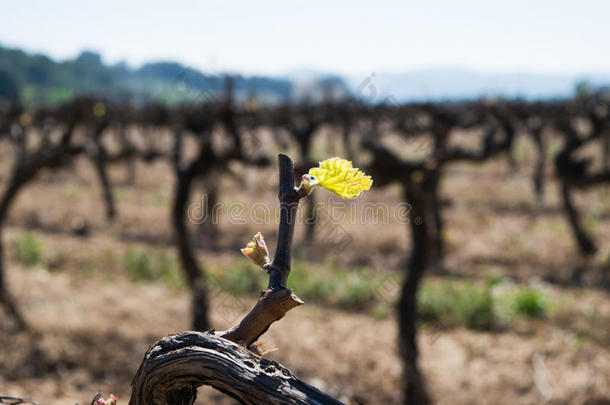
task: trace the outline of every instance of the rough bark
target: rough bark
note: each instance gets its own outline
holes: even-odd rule
[[[226,339],[216,336],[212,333],[186,332],[181,334],[167,337],[159,341],[147,352],[143,362],[133,380],[130,405],[193,405],[196,398],[197,386],[209,385],[246,405],[277,404],[314,405],[337,405],[341,403],[293,376],[290,371],[278,363],[261,358],[244,348]]]
[[[274,289],[270,288],[262,292],[261,297],[254,307],[239,324],[226,331],[218,333],[218,335],[243,346],[248,347],[257,340],[260,336],[266,332],[272,323],[284,317],[287,312],[296,306],[303,305],[303,301],[298,298],[290,289],[284,288],[278,288]]]

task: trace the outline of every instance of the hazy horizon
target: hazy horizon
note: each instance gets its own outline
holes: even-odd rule
[[[461,71],[479,74],[505,75],[516,74],[528,74],[561,77],[569,76],[610,74],[610,68],[602,70],[550,72],[523,69],[505,70],[492,70],[480,69],[466,65],[448,64],[414,66],[401,70],[374,70],[370,72],[344,73],[313,66],[295,66],[284,71],[273,74],[266,74],[262,72],[247,72],[227,70],[209,70],[188,64],[181,60],[164,58],[145,60],[137,64],[133,64],[126,60],[109,60],[102,51],[92,48],[83,48],[71,55],[64,57],[56,57],[43,50],[30,49],[16,44],[7,43],[0,40],[0,47],[21,50],[31,55],[44,55],[57,62],[63,62],[73,60],[84,52],[93,52],[100,55],[104,64],[110,66],[123,63],[132,69],[137,69],[148,64],[161,63],[178,63],[190,68],[195,69],[207,74],[225,73],[240,74],[247,76],[263,75],[273,77],[290,77],[302,75],[335,74],[348,78],[360,75],[364,77],[373,73],[377,74],[394,75],[416,72],[454,71]]]

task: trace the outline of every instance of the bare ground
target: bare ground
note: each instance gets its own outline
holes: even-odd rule
[[[188,298],[185,288],[129,282],[118,258],[131,246],[152,246],[172,252],[168,208],[171,202],[171,173],[163,163],[140,168],[137,188],[118,187],[117,196],[120,219],[116,225],[106,225],[94,176],[86,162],[80,162],[74,173],[46,174],[22,193],[13,209],[4,242],[10,247],[26,229],[31,229],[44,241],[45,261],[34,269],[20,266],[11,250],[8,262],[10,287],[35,332],[16,334],[0,312],[0,394],[29,397],[43,404],[87,404],[97,391],[117,394],[122,404],[128,403],[130,380],[147,348],[161,336],[189,329]],[[549,188],[544,207],[534,205],[527,168],[515,176],[507,176],[504,161],[480,167],[454,167],[445,180],[448,268],[455,275],[478,278],[486,274],[498,274],[526,282],[538,278],[553,282],[548,287],[561,309],[552,320],[524,321],[493,332],[424,327],[420,334],[421,362],[432,395],[439,404],[563,403],[608,403],[610,399],[610,302],[606,288],[599,288],[610,256],[610,201],[608,190],[598,190],[578,195],[579,206],[594,217],[591,221],[601,252],[588,262],[578,258],[553,187]],[[396,326],[392,317],[376,321],[368,312],[341,311],[313,302],[292,311],[263,337],[266,342],[280,350],[268,356],[290,368],[299,377],[349,403],[392,404],[400,402],[401,367],[396,354]],[[350,236],[347,251],[330,241],[321,240],[308,256],[314,261],[327,254],[348,266],[364,264],[392,274],[400,270],[408,245],[407,226],[395,218],[400,192],[395,187],[369,193],[355,205],[361,210],[367,202],[385,201],[389,220],[341,221],[339,233]],[[251,208],[256,200],[275,207],[273,170],[260,174],[245,174],[246,186],[224,178],[220,199],[226,204],[220,211],[220,237],[217,250],[202,250],[199,257],[206,266],[223,266],[233,261],[240,247],[254,231],[262,230],[274,246],[273,209],[263,221]],[[212,320],[217,329],[227,328],[256,297],[233,298],[222,291],[214,294]],[[199,403],[232,403],[212,390],[202,388]],[[575,268],[586,267],[586,288],[570,283]],[[91,233],[89,237],[75,237],[71,231],[84,223]],[[247,209],[231,217],[231,201]],[[125,175],[119,167],[111,172],[117,182]],[[7,171],[3,162],[0,179],[4,185]],[[320,195],[330,213],[327,198]]]

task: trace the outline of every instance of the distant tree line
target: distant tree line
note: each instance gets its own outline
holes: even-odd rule
[[[85,51],[72,60],[56,61],[42,54],[29,54],[21,50],[0,47],[0,100],[17,100],[27,105],[51,104],[55,105],[66,102],[78,96],[95,94],[109,100],[141,103],[158,102],[169,104],[186,101],[207,101],[222,94],[225,78],[221,75],[206,74],[175,62],[159,62],[146,64],[138,68],[131,68],[124,63],[106,65],[98,53]],[[244,100],[256,94],[257,98],[270,102],[285,102],[293,96],[293,83],[286,79],[233,75],[236,96]]]

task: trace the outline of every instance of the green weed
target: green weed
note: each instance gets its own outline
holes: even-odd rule
[[[17,260],[22,264],[28,267],[32,267],[37,265],[41,262],[43,255],[43,244],[41,240],[33,234],[29,233],[26,233],[21,236],[17,242],[16,248]]]
[[[492,328],[496,317],[494,307],[494,301],[490,291],[491,285],[479,286],[472,283],[457,283],[449,281],[447,282],[424,283],[418,295],[418,318],[426,322],[438,322],[446,326],[462,326],[472,329],[488,330]]]
[[[126,253],[123,259],[124,266],[130,278],[135,282],[147,282],[159,280],[170,286],[176,286],[180,285],[180,278],[178,265],[175,259],[162,251],[147,251],[130,248]]]
[[[538,289],[527,287],[520,287],[510,298],[510,307],[515,315],[525,316],[532,318],[538,318],[545,317],[549,311],[550,303],[546,294]]]

